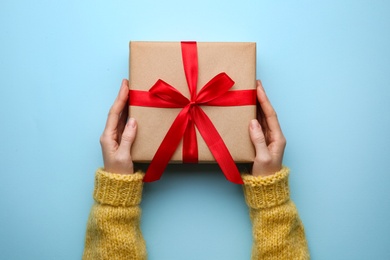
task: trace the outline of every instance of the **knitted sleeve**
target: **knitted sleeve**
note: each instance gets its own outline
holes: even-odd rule
[[[261,259],[265,260],[274,259],[298,260],[310,258],[307,243],[304,232],[304,228],[294,204],[290,199],[288,180],[289,169],[285,167],[273,175],[265,177],[255,177],[251,175],[243,175],[245,199],[250,211],[250,217],[253,227],[253,236],[252,259]]]
[[[139,206],[141,200],[143,184],[143,173],[138,173],[127,175],[114,174],[106,172],[102,169],[98,169],[96,173],[95,180],[94,198],[95,202],[91,210],[87,225],[85,244],[83,256],[83,260],[124,259],[130,259],[135,260],[146,259],[146,246],[140,228],[140,220],[141,210]]]

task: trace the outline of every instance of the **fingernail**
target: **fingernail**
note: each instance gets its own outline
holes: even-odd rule
[[[121,87],[128,88],[128,83],[127,79],[123,79],[122,82]]]
[[[134,118],[129,118],[128,123],[129,126],[133,128],[136,126],[136,122]]]
[[[252,119],[250,123],[250,124],[251,129],[255,130],[253,129],[258,129],[260,126],[258,120],[254,119]]]
[[[257,86],[262,89],[264,90],[264,88],[262,84],[261,80],[257,80]]]

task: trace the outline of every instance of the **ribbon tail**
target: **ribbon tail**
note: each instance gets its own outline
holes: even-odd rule
[[[182,152],[183,156],[183,162],[186,163],[198,163],[198,149],[197,140],[194,122],[191,118],[189,118],[186,130],[185,131],[183,139],[183,148]]]
[[[152,182],[160,179],[164,171],[181,140],[182,139],[188,123],[188,113],[189,105],[188,107],[183,108],[174,121],[160,145],[151,162],[146,172],[143,182]]]
[[[206,143],[225,176],[228,180],[234,183],[239,184],[243,184],[242,178],[234,161],[227,147],[222,138],[213,124],[209,118],[202,109],[198,107],[194,107],[193,112],[193,117],[196,125],[199,131]]]

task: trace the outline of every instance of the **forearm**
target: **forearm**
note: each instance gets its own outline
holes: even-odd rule
[[[140,228],[140,221],[141,211],[139,204],[141,200],[142,190],[142,181],[143,175],[139,173],[128,175],[111,174],[99,169],[96,174],[94,196],[95,202],[91,210],[87,226],[85,245],[83,257],[84,260],[92,259],[96,260],[105,259],[146,259],[146,250],[145,243]]]
[[[247,175],[243,175],[245,197],[250,210],[250,216],[253,226],[253,238],[252,259],[309,259],[309,254],[303,226],[294,203],[290,199],[288,181],[288,176],[289,172],[287,168],[284,168],[274,175],[264,178]]]

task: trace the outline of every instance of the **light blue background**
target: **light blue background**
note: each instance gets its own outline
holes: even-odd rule
[[[258,43],[258,76],[262,81],[277,112],[288,141],[284,163],[292,168],[291,183],[292,196],[304,222],[313,259],[390,259],[390,193],[389,189],[390,129],[390,2],[377,0],[285,1],[202,1],[95,1],[3,0],[0,4],[0,159],[1,165],[0,192],[0,259],[81,259],[86,223],[92,201],[94,171],[102,162],[98,139],[104,127],[107,113],[122,80],[128,76],[128,40],[139,40],[254,41]],[[251,226],[240,186],[227,182],[216,166],[170,166],[161,181],[144,186],[142,226],[151,259],[249,259],[251,246]]]

